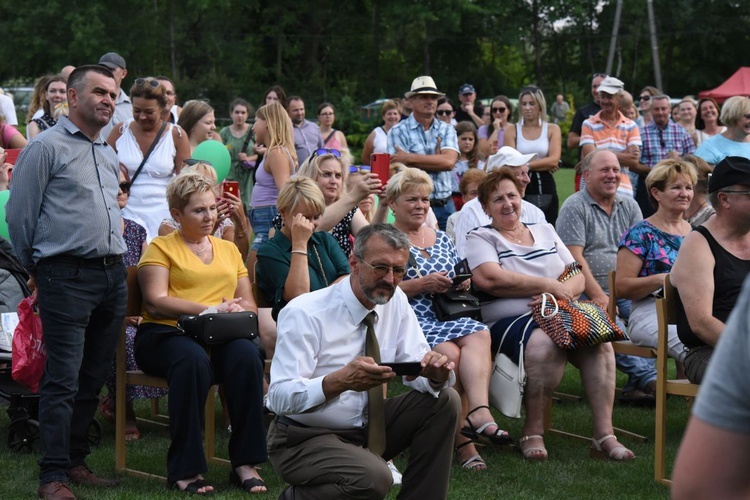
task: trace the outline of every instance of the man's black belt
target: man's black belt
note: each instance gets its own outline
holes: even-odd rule
[[[101,257],[88,258],[84,258],[66,254],[61,254],[42,259],[42,261],[61,263],[68,263],[78,265],[84,267],[92,267],[96,268],[107,267],[122,263],[122,254],[113,254]]]
[[[452,200],[452,196],[448,196],[448,197],[440,199],[441,198],[431,198],[430,201],[430,206],[433,207],[441,207],[445,206]]]

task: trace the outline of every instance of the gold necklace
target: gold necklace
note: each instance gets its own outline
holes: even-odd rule
[[[201,244],[199,241],[191,241],[186,238],[180,233],[180,237],[181,236],[185,242],[187,247],[194,253],[199,257],[200,257],[207,251],[211,248],[210,241],[207,237],[205,242]],[[203,248],[197,250],[190,245],[199,245]]]
[[[511,230],[498,229],[502,233],[508,233],[508,234],[507,238],[517,243],[521,243],[522,242],[522,238],[524,234],[525,226],[520,225],[522,226],[517,226]],[[520,236],[516,238],[512,233],[513,233],[519,229],[521,229],[521,234]]]

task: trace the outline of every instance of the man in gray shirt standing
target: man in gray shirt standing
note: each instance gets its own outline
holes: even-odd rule
[[[585,279],[585,296],[606,310],[608,303],[608,272],[615,269],[619,240],[627,229],[642,219],[640,209],[632,197],[617,194],[620,178],[620,165],[614,153],[608,150],[595,150],[583,159],[582,168],[586,186],[568,198],[562,206],[556,224],[558,234],[582,269]],[[656,371],[652,363],[641,357],[616,354],[616,367],[629,376],[620,399],[621,403],[653,406],[655,402]],[[630,301],[618,300],[619,316],[627,320],[629,316]]]
[[[301,166],[305,160],[311,156],[317,149],[325,147],[317,124],[305,119],[305,104],[301,97],[297,96],[291,96],[288,101],[287,110],[293,124],[295,148],[299,165]]]
[[[112,116],[117,89],[112,73],[104,65],[78,67],[70,76],[67,86],[69,117],[62,117],[55,126],[29,143],[19,157],[14,170],[13,186],[6,209],[10,238],[18,258],[30,274],[29,286],[37,294],[47,353],[45,372],[40,383],[39,416],[41,446],[39,499],[76,499],[67,482],[91,486],[113,486],[118,482],[97,477],[86,465],[85,458],[90,452],[87,433],[97,406],[98,396],[110,367],[125,313],[126,299],[126,272],[121,259],[126,247],[122,237],[120,210],[117,201],[119,171],[116,153],[99,135]]]

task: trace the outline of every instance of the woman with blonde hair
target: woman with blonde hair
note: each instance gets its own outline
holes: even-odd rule
[[[216,129],[214,109],[209,104],[204,101],[196,100],[191,100],[186,103],[181,112],[177,125],[181,127],[187,134],[189,141],[191,154],[198,145],[207,140],[221,140],[221,138],[214,135]]]
[[[44,113],[43,107],[46,100],[46,94],[45,90],[49,80],[53,75],[43,75],[36,80],[29,104],[29,106],[25,121],[27,126],[33,119],[40,118]],[[27,129],[26,135],[29,140],[28,132],[29,134],[28,127]]]
[[[152,77],[136,79],[130,90],[130,95],[134,118],[115,126],[106,141],[113,146],[118,155],[119,162],[127,168],[128,176],[132,179],[128,204],[123,210],[124,216],[137,222],[146,228],[148,242],[158,236],[160,222],[169,216],[169,211],[166,196],[166,186],[175,173],[179,173],[184,161],[191,154],[187,136],[179,126],[166,122],[163,118],[167,102],[165,87]]]
[[[258,249],[268,240],[268,233],[272,226],[272,221],[277,213],[276,201],[280,190],[293,174],[297,167],[297,158],[294,145],[292,122],[286,111],[279,102],[272,102],[259,108],[256,113],[256,117],[253,129],[257,144],[262,144],[267,148],[263,159],[256,169],[256,182],[254,187],[250,204],[250,222],[255,235],[252,243],[249,269],[253,269]]]
[[[526,188],[524,199],[539,207],[544,212],[547,222],[554,225],[558,214],[558,199],[555,181],[552,174],[558,169],[558,165],[561,155],[561,132],[559,126],[547,122],[546,103],[543,92],[535,86],[529,86],[522,89],[519,96],[519,105],[521,118],[517,124],[506,126],[503,145],[512,147],[523,154],[537,153],[537,158],[529,163],[529,170],[530,182]]]
[[[750,98],[743,96],[734,96],[725,101],[721,110],[720,120],[726,127],[725,131],[707,139],[695,150],[695,155],[702,158],[711,165],[715,165],[728,156],[738,156],[750,158],[750,143],[748,139],[750,135]]]
[[[46,80],[46,85],[44,88],[44,98],[42,106],[43,114],[41,117],[33,119],[27,125],[29,139],[31,139],[41,132],[55,125],[56,121],[53,116],[54,107],[59,103],[67,101],[67,78],[61,75],[53,75]]]

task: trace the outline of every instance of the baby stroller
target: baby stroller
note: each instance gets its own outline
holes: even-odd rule
[[[12,379],[11,350],[0,349],[0,398],[8,402],[7,412],[10,421],[7,438],[7,443],[10,450],[14,452],[39,453],[39,424],[38,420],[39,395]],[[28,275],[20,263],[15,257],[8,241],[0,237],[0,313],[15,312],[21,300],[31,294],[27,286]],[[89,443],[96,447],[101,441],[102,429],[98,421],[92,419],[88,434]]]

